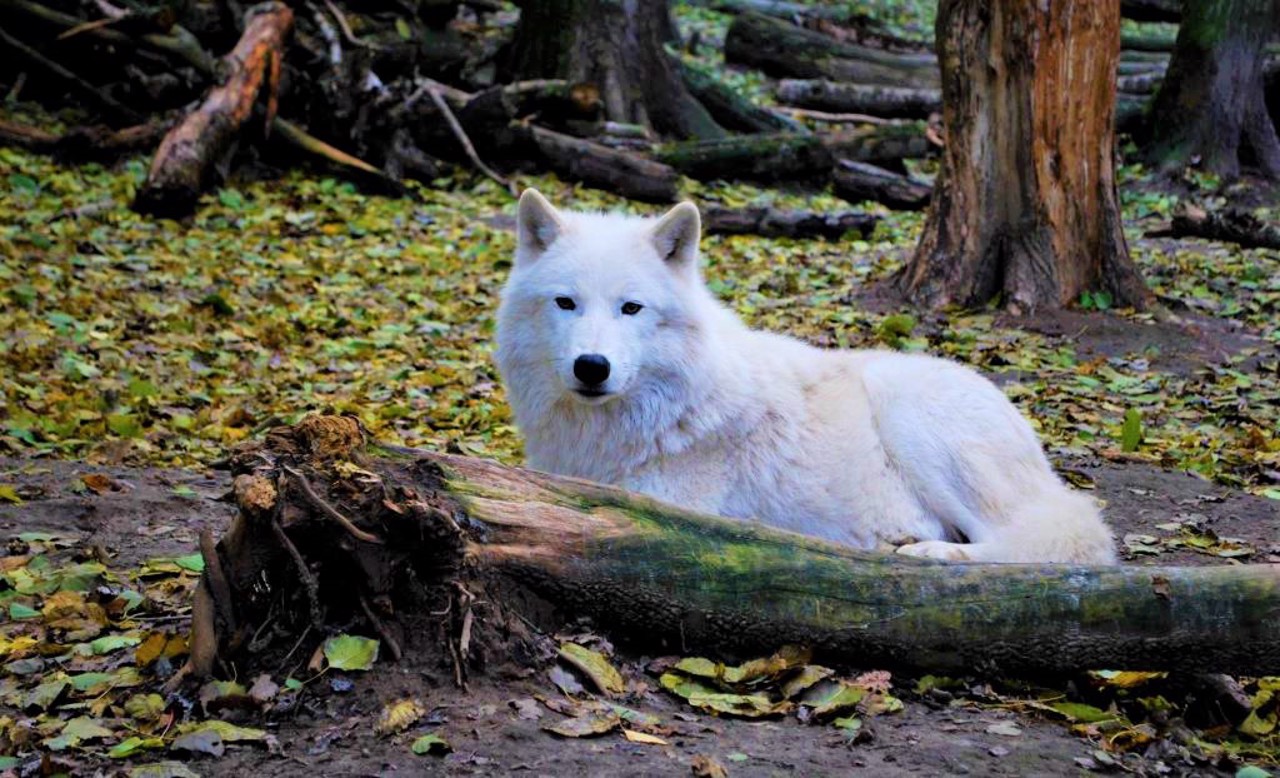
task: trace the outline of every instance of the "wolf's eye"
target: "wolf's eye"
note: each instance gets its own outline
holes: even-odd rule
[[[625,315],[634,315],[640,312],[644,306],[635,302],[626,302],[621,307],[621,312]]]
[[[555,302],[558,307],[563,310],[575,310],[576,305],[573,299],[568,297],[556,297]]]

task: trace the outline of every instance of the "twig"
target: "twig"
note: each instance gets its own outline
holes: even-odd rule
[[[394,658],[398,661],[402,659],[403,653],[398,643],[391,634],[385,625],[378,617],[369,604],[366,598],[362,594],[359,598],[362,609],[366,617],[375,630],[379,635],[387,644]]]
[[[295,642],[291,649],[284,657],[278,667],[277,674],[283,671],[289,660],[301,645],[312,629],[312,625],[307,624],[302,633]]]
[[[803,118],[830,123],[862,123],[876,125],[883,125],[894,124],[893,120],[861,113],[832,113],[811,109],[787,107],[774,109],[774,113],[795,118]]]
[[[436,82],[429,82],[427,91],[440,112],[445,118],[455,136],[462,145],[468,157],[479,170],[509,191],[513,197],[517,195],[517,191],[514,185],[487,166],[479,157],[472,143],[454,114],[443,97]]]
[[[58,35],[56,39],[60,41],[64,41],[77,35],[110,25],[115,23],[119,20],[115,18],[105,18],[92,21],[86,22],[64,31]]]
[[[379,537],[361,529],[316,493],[307,479],[301,472],[281,463],[280,467],[292,477],[313,507],[339,524],[350,534],[354,537],[365,542],[382,545],[384,541]]]
[[[356,37],[350,27],[342,11],[330,0],[324,0],[328,9],[334,17],[346,40],[350,43],[354,45],[371,49],[376,49],[380,47],[375,45],[361,40]]]
[[[311,135],[290,121],[277,116],[271,126],[289,142],[302,150],[319,156],[333,163],[371,175],[384,184],[393,192],[401,196],[408,194],[408,190],[397,180],[375,166],[343,151]]]
[[[139,124],[143,121],[142,117],[130,108],[119,102],[63,66],[51,60],[0,28],[0,41],[27,60],[66,82],[105,110],[119,118]]]
[[[204,574],[209,584],[216,610],[222,618],[228,633],[234,633],[237,629],[231,588],[225,575],[212,532],[207,527],[199,533],[199,547],[204,563]]]
[[[296,547],[289,538],[279,522],[273,519],[271,523],[273,532],[279,543],[283,546],[294,562],[297,572],[303,583],[307,594],[312,625],[319,629],[323,628],[323,612],[319,601],[318,583],[308,568],[305,561]]]

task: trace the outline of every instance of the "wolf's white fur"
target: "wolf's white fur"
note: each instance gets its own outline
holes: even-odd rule
[[[784,336],[750,330],[715,299],[701,280],[698,264],[699,217],[696,208],[684,202],[659,220],[557,211],[532,189],[519,201],[517,258],[498,313],[497,360],[532,468],[617,485],[702,511],[743,518],[864,548],[908,542],[897,551],[918,556],[975,561],[1114,563],[1113,539],[1090,498],[1068,488],[1053,472],[1032,429],[998,388],[965,366],[935,358],[884,351],[821,350]],[[582,354],[601,354],[612,364],[605,397],[583,397],[572,366]],[[621,311],[627,301],[645,306],[632,316]],[[573,310],[561,309],[557,297],[572,300]]]

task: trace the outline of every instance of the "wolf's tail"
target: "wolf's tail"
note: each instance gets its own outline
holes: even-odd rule
[[[975,551],[982,555],[981,561],[1036,562],[1051,562],[1093,564],[1115,564],[1117,560],[1113,534],[1103,521],[1100,511],[1091,497],[1059,483],[1028,504],[1019,509],[1013,521],[1006,525],[993,528],[993,537],[985,543],[975,545]],[[989,546],[990,550],[978,550],[977,546]]]
[[[944,541],[926,541],[901,547],[897,551],[909,555],[960,561],[989,562],[1038,562],[1106,565],[1117,563],[1113,536],[1092,499],[1058,482],[1044,488],[1040,495],[1018,508],[1016,515],[992,525],[988,536],[972,543],[955,543]]]

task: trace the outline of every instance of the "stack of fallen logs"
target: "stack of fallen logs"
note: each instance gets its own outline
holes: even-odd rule
[[[470,28],[498,32],[463,40],[449,19],[432,28],[420,17],[379,31],[374,14],[357,17],[332,0],[298,6],[266,1],[233,18],[212,21],[116,8],[105,0],[94,0],[101,18],[89,19],[67,12],[88,6],[57,0],[0,0],[0,56],[17,60],[23,70],[9,91],[20,92],[28,72],[38,84],[54,84],[106,123],[57,134],[0,120],[0,141],[67,156],[107,158],[155,147],[151,169],[133,204],[139,211],[177,218],[191,213],[200,194],[226,168],[233,153],[263,146],[259,159],[274,161],[292,152],[320,158],[369,187],[404,194],[403,179],[436,180],[451,163],[474,168],[509,188],[502,171],[538,168],[640,201],[669,202],[677,197],[680,178],[819,182],[850,202],[877,201],[897,210],[925,208],[932,186],[907,175],[904,160],[927,157],[942,145],[937,57],[925,45],[877,32],[873,24],[777,0],[720,0],[717,6],[737,13],[725,41],[726,60],[778,77],[775,108],[752,105],[714,76],[685,61],[677,62],[688,87],[722,124],[742,133],[709,140],[662,143],[644,127],[606,121],[597,88],[554,79],[495,84],[494,65],[512,20],[495,4],[478,0],[453,4],[471,8]],[[830,215],[713,209],[706,225],[710,232],[748,232],[794,237],[871,231],[875,219],[857,211]],[[1172,40],[1128,37],[1121,66],[1118,120],[1123,131],[1141,119],[1145,101],[1163,74]],[[219,60],[209,52],[220,44],[230,52]],[[142,104],[158,115],[146,118]]]

